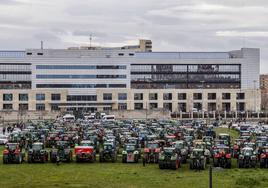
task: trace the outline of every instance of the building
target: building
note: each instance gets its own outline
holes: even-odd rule
[[[234,112],[259,111],[261,103],[259,85],[260,53],[259,49],[249,48],[226,52],[152,52],[152,42],[148,40],[140,40],[140,44],[135,46],[127,46],[115,48],[88,47],[61,49],[28,49],[24,51],[0,51],[1,78],[0,83],[0,111],[43,111],[76,110],[85,112],[117,110],[165,109],[171,112]]]
[[[261,96],[261,109],[265,111],[267,111],[268,109],[268,74],[264,75],[260,75],[260,80]]]

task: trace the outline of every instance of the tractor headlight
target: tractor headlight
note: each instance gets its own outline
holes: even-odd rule
[[[127,154],[127,151],[122,151],[123,156],[124,155]]]
[[[139,154],[139,152],[138,151],[134,151],[134,154]]]

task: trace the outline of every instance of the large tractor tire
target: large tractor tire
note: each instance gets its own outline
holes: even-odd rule
[[[260,168],[264,168],[265,167],[265,163],[263,159],[261,159],[260,162]]]
[[[122,155],[122,163],[126,163],[127,161],[127,155]]]
[[[17,164],[21,164],[22,162],[22,156],[20,155],[16,155],[15,158],[15,160]]]
[[[238,168],[244,168],[244,166],[243,161],[238,160]]]
[[[32,163],[32,156],[30,155],[28,155],[28,163]]]
[[[231,159],[227,159],[226,164],[226,168],[230,169],[231,167]]]
[[[56,163],[57,161],[57,155],[54,155],[52,154],[50,159],[52,163]]]
[[[8,160],[9,162],[8,157],[9,156],[4,155],[3,158],[3,164],[8,164]]]
[[[158,162],[159,166],[160,169],[164,169],[164,166],[162,161],[160,161]]]

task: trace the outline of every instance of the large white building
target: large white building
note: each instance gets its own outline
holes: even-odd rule
[[[117,110],[166,109],[172,112],[181,112],[202,111],[206,112],[219,111],[233,112],[238,111],[260,111],[259,75],[260,65],[260,49],[248,48],[226,52],[151,52],[152,44],[150,40],[140,40],[140,44],[136,46],[126,46],[118,48],[109,48],[87,47],[63,49],[28,49],[24,51],[0,51],[0,110],[13,110],[52,111],[61,109],[66,110],[95,111]]]

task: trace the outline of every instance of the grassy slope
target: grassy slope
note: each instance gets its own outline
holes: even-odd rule
[[[178,171],[166,170],[159,170],[158,165],[154,164],[150,164],[145,167],[143,167],[141,163],[137,164],[122,164],[119,159],[116,164],[108,163],[78,164],[74,163],[68,164],[62,164],[59,166],[50,163],[46,164],[29,164],[25,163],[21,165],[4,165],[0,164],[0,187],[99,187],[103,188],[108,187],[129,187],[133,188],[138,187],[177,187],[184,188],[188,187],[195,188],[195,187],[202,188],[208,187],[208,170],[202,171],[200,172],[190,171],[188,164],[183,165]],[[254,169],[238,169],[234,160],[233,164],[233,168],[229,170],[220,170],[214,169],[213,174],[213,179],[214,187],[221,188],[231,188],[235,187],[239,188],[256,187],[265,187],[268,183],[268,175],[267,170],[262,170],[258,168]],[[229,130],[219,128],[216,132],[224,132]]]

